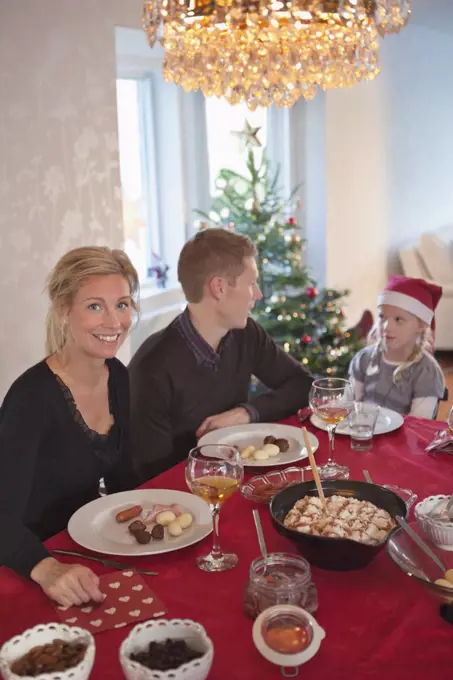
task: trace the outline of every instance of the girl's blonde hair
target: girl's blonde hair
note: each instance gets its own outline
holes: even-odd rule
[[[425,355],[429,356],[433,361],[436,361],[433,355],[434,351],[434,338],[430,327],[426,327],[421,330],[419,339],[414,348],[407,362],[400,364],[393,373],[393,383],[396,384],[402,380],[411,367],[421,361]],[[379,358],[383,351],[383,341],[380,332],[378,318],[368,335],[368,343],[374,345],[374,350],[371,357],[370,366],[379,364]]]
[[[68,252],[60,258],[49,277],[46,287],[51,303],[46,320],[46,352],[50,355],[62,350],[67,341],[68,330],[67,325],[63,320],[61,312],[63,308],[70,308],[77,293],[90,277],[109,275],[121,275],[128,281],[133,309],[138,313],[138,304],[139,282],[138,275],[128,256],[122,250],[93,246],[76,248]]]

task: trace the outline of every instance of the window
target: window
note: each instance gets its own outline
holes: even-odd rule
[[[244,130],[246,120],[253,127],[260,127],[258,138],[262,146],[253,149],[259,163],[263,148],[267,145],[268,137],[268,117],[266,108],[259,108],[251,113],[245,104],[231,105],[224,99],[215,97],[206,98],[206,125],[208,152],[209,176],[211,197],[215,192],[215,181],[221,168],[227,168],[242,174],[246,168],[246,155],[244,151],[244,142],[231,133],[235,131],[240,131]]]
[[[148,270],[152,262],[152,253],[159,253],[159,235],[156,209],[157,205],[155,190],[153,156],[151,152],[153,147],[152,124],[148,124],[151,119],[151,89],[149,79],[125,79],[117,79],[117,100],[120,172],[122,191],[124,235],[124,247],[137,270],[141,281],[147,278]]]
[[[177,263],[180,251],[187,239],[193,235],[198,217],[197,210],[208,212],[214,195],[216,178],[221,168],[229,168],[240,173],[246,170],[245,144],[230,132],[244,130],[246,120],[252,127],[260,127],[258,138],[262,146],[255,149],[257,163],[265,146],[271,163],[281,168],[280,178],[283,194],[288,196],[292,187],[304,180],[304,155],[296,153],[304,134],[304,103],[297,103],[291,110],[271,108],[251,112],[244,103],[232,106],[226,100],[213,97],[205,98],[200,90],[187,92],[175,84],[164,81],[162,74],[163,50],[159,44],[149,49],[144,31],[119,27],[115,30],[120,169],[122,186],[125,241],[125,248],[137,269],[142,283],[142,300],[155,294],[157,279],[148,277],[149,269],[157,264],[152,253],[161,258],[161,264],[168,267],[167,288],[177,288]],[[146,305],[142,305],[143,314],[147,313]]]

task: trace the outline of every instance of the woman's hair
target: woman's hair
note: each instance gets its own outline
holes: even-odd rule
[[[434,351],[434,338],[430,327],[426,327],[421,330],[419,338],[415,345],[413,350],[407,362],[401,364],[393,371],[393,382],[395,384],[402,380],[406,372],[414,365],[421,361],[424,355],[431,356],[435,362],[433,355]],[[368,343],[374,345],[374,350],[371,357],[370,366],[379,364],[379,358],[383,351],[383,343],[380,331],[379,318],[373,326],[368,335]]]
[[[188,303],[199,303],[203,299],[204,287],[207,281],[214,276],[230,277],[233,281],[244,272],[244,258],[256,256],[256,250],[251,240],[246,236],[231,232],[222,228],[209,228],[199,232],[185,244],[180,253],[178,264],[178,278]]]
[[[129,285],[132,304],[133,309],[138,312],[138,304],[139,282],[138,275],[129,258],[124,251],[105,247],[92,246],[76,248],[68,252],[60,258],[49,277],[46,288],[51,302],[46,321],[46,351],[49,355],[58,352],[65,346],[67,339],[67,325],[62,321],[61,314],[63,308],[70,308],[77,293],[86,283],[89,278],[94,276],[115,275],[121,275],[126,279]]]

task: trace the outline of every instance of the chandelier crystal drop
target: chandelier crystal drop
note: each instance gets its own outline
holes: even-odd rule
[[[400,31],[408,22],[411,10],[409,0],[144,0],[143,25],[151,48],[159,39],[165,50],[163,77],[181,86],[187,91],[201,89],[205,96],[225,97],[230,104],[245,101],[250,109],[275,104],[280,107],[290,107],[301,97],[312,99],[317,90],[352,86],[363,80],[373,80],[379,72],[379,36]]]

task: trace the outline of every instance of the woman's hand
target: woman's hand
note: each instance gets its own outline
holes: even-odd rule
[[[90,601],[99,602],[103,601],[104,597],[99,588],[99,577],[87,567],[77,564],[64,564],[49,556],[37,564],[33,569],[30,575],[32,580],[39,584],[45,593],[59,604],[68,607],[85,603]]]

